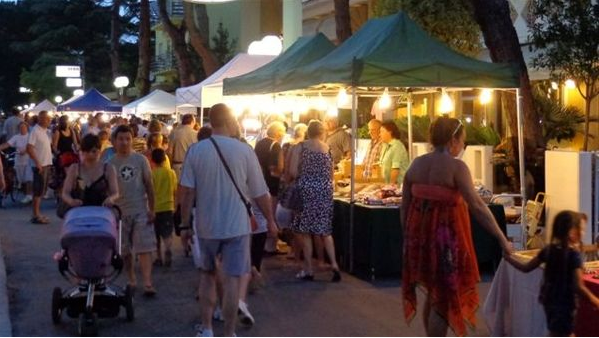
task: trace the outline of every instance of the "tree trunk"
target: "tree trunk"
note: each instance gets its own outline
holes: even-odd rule
[[[201,57],[204,70],[206,76],[209,76],[219,69],[220,67],[219,61],[217,60],[216,56],[210,48],[209,43],[209,37],[207,29],[208,25],[208,18],[205,4],[195,5],[188,2],[184,2],[185,23],[190,35],[190,39],[191,45],[197,54]],[[195,22],[194,7],[200,12],[200,19],[205,26],[203,30],[198,29]]]
[[[187,49],[187,45],[185,41],[185,36],[186,26],[184,20],[180,28],[178,28],[171,22],[167,11],[166,0],[158,0],[160,18],[165,30],[169,36],[173,45],[173,48],[178,65],[178,72],[180,85],[183,87],[193,85],[196,81],[192,65],[191,58]]]
[[[590,119],[591,103],[594,96],[592,92],[594,84],[590,85],[587,81],[585,90],[586,94],[582,96],[585,100],[585,117],[584,134],[584,138],[583,151],[587,151],[588,149],[589,134],[590,124]],[[580,87],[579,90],[580,92]]]
[[[141,0],[140,5],[140,16],[139,37],[138,48],[139,52],[138,61],[137,77],[135,82],[139,92],[139,97],[142,97],[148,94],[150,90],[150,74],[151,52],[150,39],[151,39],[150,16],[150,9],[149,0]]]
[[[343,43],[346,40],[352,35],[349,2],[349,0],[334,0],[335,14],[336,34],[339,44]]]
[[[113,79],[121,75],[119,69],[120,60],[119,59],[119,42],[121,33],[120,30],[120,16],[119,12],[121,3],[121,0],[113,0],[111,11],[111,29],[110,52],[110,56],[112,76]],[[119,102],[124,103],[124,95],[120,95],[124,91],[119,91]]]
[[[509,5],[507,0],[472,0],[475,18],[482,30],[485,43],[489,49],[492,62],[517,64],[520,72],[520,94],[522,98],[521,105],[524,117],[524,134],[527,153],[532,154],[539,148],[545,147],[541,126],[539,122],[539,117],[534,109],[534,103],[526,64],[524,60],[516,31],[511,21]],[[509,127],[513,136],[517,135],[517,114],[515,100],[506,99],[511,93],[503,94]]]

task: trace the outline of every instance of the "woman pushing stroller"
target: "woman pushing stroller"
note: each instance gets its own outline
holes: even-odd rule
[[[119,195],[115,168],[110,163],[102,163],[100,160],[101,150],[101,143],[98,136],[92,134],[88,134],[81,140],[80,157],[81,162],[70,166],[68,169],[61,196],[63,202],[72,207],[85,206],[104,206],[111,207],[115,202]]]

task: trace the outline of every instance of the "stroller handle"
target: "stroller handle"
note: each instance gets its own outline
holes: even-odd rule
[[[122,217],[122,211],[120,207],[118,205],[114,204],[110,207],[107,208],[109,208],[116,212],[117,220],[120,221]]]

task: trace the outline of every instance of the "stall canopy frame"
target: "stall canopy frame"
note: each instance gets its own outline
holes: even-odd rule
[[[122,111],[122,105],[113,102],[97,90],[93,88],[87,91],[83,96],[75,96],[57,106],[57,111],[64,112],[87,112],[102,111],[116,113]]]
[[[322,58],[306,66],[279,72],[274,91],[278,93],[300,91],[313,93],[333,90],[338,87],[351,88],[352,108],[352,130],[357,130],[357,101],[359,93],[364,91],[364,87],[393,88],[404,88],[408,92],[428,88],[436,91],[440,88],[491,88],[514,92],[517,98],[517,108],[520,181],[525,183],[524,158],[523,122],[521,109],[520,82],[519,71],[515,65],[483,62],[460,54],[431,37],[404,13],[400,12],[394,15],[378,19],[371,19],[357,32],[342,44]],[[351,204],[355,203],[355,164],[356,136],[354,131],[352,135],[351,150]],[[411,151],[412,125],[408,123],[409,147]],[[522,196],[526,196],[525,185],[521,183],[520,192]],[[412,112],[410,103],[407,117],[411,123]],[[225,82],[225,93],[228,87],[235,79]],[[524,209],[522,219],[526,218]]]

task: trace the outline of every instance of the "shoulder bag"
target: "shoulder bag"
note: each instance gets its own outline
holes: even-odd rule
[[[293,182],[289,183],[281,193],[279,197],[279,202],[283,207],[291,210],[295,212],[299,212],[303,210],[303,201],[300,187],[298,184],[298,179],[301,175],[302,167],[302,161],[304,146],[303,142],[299,144],[301,148],[300,153],[300,159],[298,172],[298,176]]]
[[[251,232],[255,231],[258,227],[258,225],[254,215],[252,211],[252,207],[251,203],[247,200],[239,188],[228,165],[225,160],[217,144],[211,136],[209,139],[213,144],[226,171],[232,182],[242,201],[246,208],[248,215],[250,219],[251,227]]]

